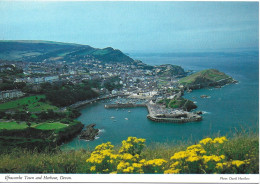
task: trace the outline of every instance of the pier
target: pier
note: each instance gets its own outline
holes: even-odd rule
[[[121,104],[107,104],[106,103],[105,108],[128,108],[141,107],[145,107],[148,109],[148,113],[147,118],[153,121],[158,122],[162,122],[181,123],[197,121],[201,121],[202,119],[202,117],[195,113],[190,112],[181,110],[174,110],[170,113],[166,113],[164,108],[158,105],[151,102],[150,103],[144,104],[135,104],[131,103]]]
[[[105,105],[105,108],[127,108],[142,107],[146,107],[146,104],[139,104],[127,103],[125,104],[109,104]]]

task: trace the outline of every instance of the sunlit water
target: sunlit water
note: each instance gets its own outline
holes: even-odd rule
[[[217,135],[217,134],[224,135],[239,129],[251,129],[258,132],[259,114],[258,104],[259,100],[259,91],[258,56],[235,56],[185,57],[162,57],[148,56],[144,57],[136,56],[134,58],[139,59],[148,64],[154,65],[170,63],[182,66],[186,70],[190,69],[197,71],[209,68],[214,68],[224,72],[240,82],[237,84],[227,85],[221,88],[195,90],[192,92],[184,95],[184,97],[196,102],[198,108],[195,110],[200,110],[204,112],[202,121],[198,122],[193,122],[182,124],[152,122],[146,118],[147,112],[147,108],[115,109],[105,109],[104,105],[112,102],[108,101],[99,102],[94,104],[88,105],[81,109],[82,115],[77,119],[86,125],[91,123],[95,123],[97,128],[101,130],[97,139],[93,141],[87,141],[81,140],[77,137],[70,142],[63,145],[63,148],[69,149],[86,148],[92,148],[101,143],[109,141],[114,144],[118,144],[129,136],[133,136],[145,138],[148,144],[156,142],[172,142],[182,140],[189,140],[196,141],[206,136]],[[210,98],[199,98],[203,94],[210,96]]]

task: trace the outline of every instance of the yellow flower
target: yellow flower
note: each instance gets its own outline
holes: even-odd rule
[[[180,162],[178,161],[174,162],[170,167],[174,167],[173,168],[180,164]]]
[[[195,144],[197,145],[194,145],[187,147],[187,150],[198,149],[202,149],[202,146],[199,144]]]
[[[110,144],[112,143],[110,142],[106,142],[108,143],[102,143],[102,144],[95,147],[95,151],[103,150],[108,149],[113,149],[114,146]]]
[[[121,170],[129,166],[130,164],[128,162],[120,161],[120,162],[117,166],[117,170]]]
[[[132,155],[128,153],[123,153],[125,154],[121,155],[121,159],[126,160],[130,160],[134,157]]]
[[[132,173],[134,170],[134,168],[130,166],[130,167],[125,168],[127,169],[123,169],[123,172],[126,173]]]
[[[166,170],[165,169],[164,174],[177,174],[182,170],[180,169],[168,169],[170,170]]]
[[[210,161],[213,161],[218,162],[226,157],[223,155],[219,156],[213,155],[209,156],[203,155],[202,158],[204,161],[204,163],[206,163]]]
[[[96,170],[96,166],[91,166],[90,171],[95,171]]]
[[[153,159],[155,160],[150,160],[145,162],[144,165],[146,166],[151,165],[156,166],[160,166],[166,163],[167,163],[167,161],[163,159]]]
[[[223,163],[217,163],[216,166],[217,169],[223,169]]]
[[[205,144],[212,143],[213,142],[211,138],[206,138],[202,140],[198,143],[202,144],[207,145]]]
[[[225,159],[225,155],[221,155],[220,157],[221,159]]]
[[[187,155],[185,151],[181,151],[176,153],[169,159],[173,160],[174,159],[175,160],[182,159],[187,157]]]
[[[138,162],[143,163],[147,160],[143,159]]]
[[[226,137],[224,136],[222,137],[218,137],[213,140],[213,143],[218,143],[222,144],[223,142],[227,141]]]
[[[203,154],[205,154],[207,152],[203,149],[198,153]]]
[[[238,160],[234,160],[233,162],[232,160],[232,165],[236,165],[238,168],[241,164],[242,165],[246,163],[243,161]]]
[[[197,156],[191,156],[193,157],[188,157],[186,160],[186,161],[191,162],[199,161],[201,158]]]
[[[104,169],[103,172],[105,172],[109,171],[108,167],[107,169]]]
[[[142,166],[142,164],[138,163],[133,163],[133,165],[132,163],[133,167],[137,168],[141,168]]]

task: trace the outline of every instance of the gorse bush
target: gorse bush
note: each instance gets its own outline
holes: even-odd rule
[[[126,140],[122,141],[122,144],[115,146],[108,142],[97,146],[94,150],[76,150],[62,151],[58,149],[50,150],[47,146],[45,151],[27,149],[23,149],[19,147],[5,150],[0,146],[0,173],[94,173],[92,174],[101,173],[165,173],[174,174],[183,173],[187,174],[192,173],[196,174],[203,173],[216,173],[241,174],[245,173],[250,174],[254,174],[259,173],[259,138],[258,134],[237,134],[227,140],[225,137],[218,137],[214,139],[210,138],[206,138],[198,142],[198,144],[193,144],[190,142],[182,142],[172,145],[173,144],[159,143],[155,145],[145,146],[145,139],[139,139],[135,137],[130,137]]]
[[[127,140],[122,141],[122,146],[117,153],[113,145],[109,142],[98,145],[86,161],[89,166],[89,171],[92,173],[162,173],[166,174],[189,173],[199,174],[214,173],[227,173],[231,174],[244,173],[248,172],[247,168],[250,164],[251,159],[239,160],[232,160],[225,155],[224,144],[228,141],[226,137],[218,137],[214,139],[206,138],[200,141],[199,144],[192,145],[186,148],[186,150],[177,152],[172,155],[170,159],[158,158],[150,160],[146,160],[142,155],[142,151],[144,147],[145,139],[139,139],[135,137],[128,137]]]

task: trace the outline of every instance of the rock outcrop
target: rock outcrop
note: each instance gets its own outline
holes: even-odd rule
[[[95,138],[98,134],[99,130],[94,128],[96,125],[97,124],[91,124],[86,126],[86,130],[82,131],[81,136],[80,134],[80,139],[90,140],[91,141],[95,139]]]

